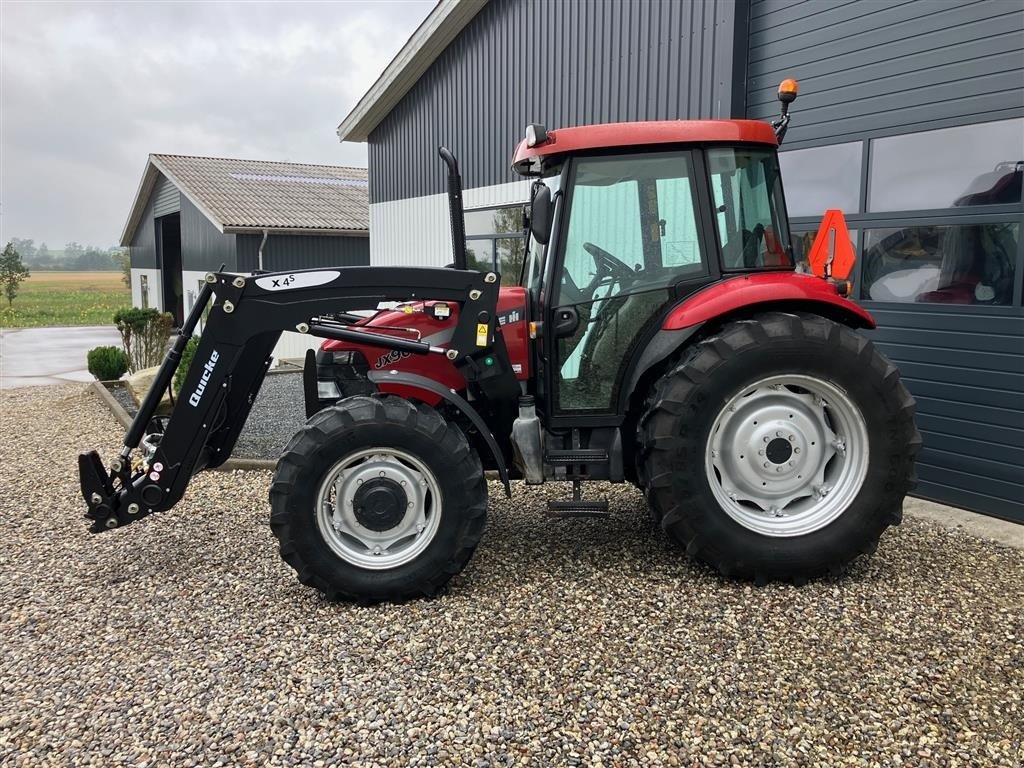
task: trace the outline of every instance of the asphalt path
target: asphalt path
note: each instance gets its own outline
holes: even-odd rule
[[[86,357],[88,350],[101,345],[120,345],[120,335],[113,326],[77,326],[71,327],[16,328],[0,329],[0,389],[30,386],[40,386],[92,380],[92,376],[88,373]]]

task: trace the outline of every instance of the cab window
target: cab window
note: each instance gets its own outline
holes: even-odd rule
[[[707,151],[723,269],[745,269],[792,266],[793,262],[777,157],[774,151],[749,148],[720,148]]]
[[[555,400],[557,411],[609,412],[615,408],[622,371],[646,329],[669,300],[672,285],[707,273],[697,223],[691,155],[687,151],[582,159],[575,166],[557,301],[560,313],[576,319],[556,340],[555,354],[557,369]]]

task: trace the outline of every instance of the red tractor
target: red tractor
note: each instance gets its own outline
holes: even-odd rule
[[[264,377],[280,332],[294,330],[329,339],[306,365],[304,384],[309,419],[281,455],[270,492],[271,522],[283,556],[304,582],[332,598],[369,602],[432,595],[467,564],[483,532],[487,506],[486,469],[495,470],[510,495],[510,479],[571,482],[572,498],[548,504],[552,517],[607,515],[607,501],[582,497],[583,481],[631,482],[644,491],[657,523],[690,555],[735,578],[797,581],[840,572],[859,554],[873,551],[884,528],[899,521],[920,440],[914,421],[914,404],[895,368],[856,329],[875,327],[870,315],[848,299],[850,254],[840,253],[841,239],[819,234],[811,275],[795,270],[777,156],[796,83],[780,88],[783,111],[778,121],[675,121],[603,125],[552,130],[532,124],[515,152],[513,168],[533,181],[524,264],[519,275],[468,269],[456,159],[447,150],[454,258],[451,268],[355,267],[254,275],[212,274],[108,471],[94,450],[79,457],[82,490],[95,533],[116,528],[175,505],[193,475],[228,458]],[[169,420],[153,416],[177,366],[181,351],[207,304],[210,313],[182,393]],[[403,302],[364,317],[384,302]]]

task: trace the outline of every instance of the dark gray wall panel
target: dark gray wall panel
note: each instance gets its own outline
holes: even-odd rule
[[[181,196],[181,226],[182,266],[183,270],[207,271],[218,270],[223,263],[227,270],[235,270],[237,266],[235,251],[235,234],[221,234],[204,214],[197,209],[186,197]]]
[[[153,203],[153,216],[158,217],[180,211],[180,193],[177,187],[162,174],[158,174],[151,196]]]
[[[569,0],[542,2],[535,0],[491,0],[369,137],[370,202],[381,202],[444,192],[444,173],[435,151],[439,143],[449,146],[459,158],[466,188],[516,181],[507,166],[527,122],[540,122],[552,127],[637,120],[727,117],[742,115],[742,104],[734,109],[734,88],[743,78],[734,72],[735,36],[745,28],[747,0],[707,0],[700,2]]]
[[[321,267],[352,266],[369,266],[369,237],[277,235],[270,234],[264,247],[264,269],[270,271],[280,271]],[[262,235],[237,235],[238,271],[250,272],[256,270],[258,262],[258,252]]]
[[[153,269],[157,267],[156,257],[155,234],[153,207],[153,200],[152,195],[148,201],[132,239],[129,250],[131,266],[135,268],[146,268]]]
[[[875,0],[868,2],[825,0],[782,5],[766,0],[751,0],[746,99],[748,117],[769,118],[777,114],[776,87],[784,76],[799,79],[801,90],[787,138],[787,149],[918,129],[1024,115],[1024,16],[1018,3],[1001,0]]]
[[[871,335],[885,354],[900,368],[907,386],[918,402],[917,421],[925,442],[919,460],[919,495],[1024,522],[1024,319],[1019,312],[997,316],[960,307],[865,303],[880,325]]]

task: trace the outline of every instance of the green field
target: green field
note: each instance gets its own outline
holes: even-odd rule
[[[21,284],[13,305],[9,307],[5,296],[0,298],[0,327],[25,327],[91,325],[110,325],[116,309],[131,305],[131,291],[123,284],[120,271],[76,272],[56,272],[37,271]]]

